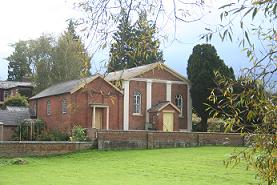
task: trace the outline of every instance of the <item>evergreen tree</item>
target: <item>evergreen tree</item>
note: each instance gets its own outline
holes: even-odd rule
[[[29,49],[28,42],[26,41],[20,41],[12,45],[15,49],[14,52],[6,59],[9,61],[8,70],[8,81],[23,81],[24,79],[24,77],[32,75],[31,74],[31,70],[30,66],[31,62]]]
[[[110,51],[110,60],[108,66],[108,72],[117,71],[126,68],[133,63],[134,63],[132,56],[133,49],[131,45],[132,41],[132,38],[134,38],[134,33],[133,29],[134,29],[131,25],[128,15],[126,11],[122,10],[121,13],[121,18],[119,22],[118,29],[118,31],[114,33],[113,40],[114,38],[114,43],[112,43]]]
[[[160,42],[155,38],[156,30],[154,23],[153,25],[147,20],[147,16],[145,12],[140,13],[139,19],[137,21],[134,25],[131,25],[128,15],[123,9],[121,13],[121,18],[119,22],[118,31],[113,35],[114,42],[111,46],[110,53],[110,59],[108,67],[108,72],[116,71],[157,62],[164,62],[162,53],[159,49]]]
[[[191,89],[192,104],[194,109],[201,118],[201,131],[207,131],[207,120],[209,116],[209,112],[207,110],[205,104],[209,103],[208,98],[210,95],[212,89],[216,87],[214,71],[218,71],[223,75],[232,79],[234,79],[234,73],[233,69],[225,65],[223,60],[221,60],[217,54],[216,50],[213,45],[207,44],[203,44],[201,45],[197,45],[193,48],[193,52],[190,56],[188,61],[188,65],[187,69],[188,77],[192,84]]]
[[[67,31],[68,32],[72,35],[74,40],[79,40],[80,38],[76,32],[75,27],[75,25],[72,19],[70,19],[68,24]]]
[[[60,82],[86,77],[90,75],[90,58],[86,50],[84,45],[79,38],[75,33],[74,29],[70,23],[67,31],[59,37],[58,42],[53,55],[53,62],[51,70],[51,79],[53,84]]]
[[[139,18],[135,25],[135,42],[133,42],[134,46],[135,60],[135,66],[132,67],[143,65],[144,65],[156,62],[164,62],[163,58],[163,54],[159,49],[160,43],[158,39],[155,39],[156,29],[155,25],[151,23],[151,22],[147,20],[147,15],[144,11],[140,13]]]

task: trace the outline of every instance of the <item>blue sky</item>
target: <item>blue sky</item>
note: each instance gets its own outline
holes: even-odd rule
[[[7,80],[8,61],[4,60],[13,52],[13,48],[8,45],[14,43],[20,40],[34,39],[45,33],[52,33],[57,36],[64,31],[67,25],[66,20],[70,18],[75,17],[78,13],[73,7],[74,0],[26,0],[24,1],[12,0],[1,2],[0,11],[0,20],[1,24],[0,35],[0,80]],[[196,44],[205,43],[204,41],[199,39],[199,35],[203,33],[207,23],[219,22],[219,15],[217,10],[215,9],[221,5],[213,3],[214,8],[212,10],[213,13],[207,15],[204,19],[198,22],[184,24],[179,22],[176,32],[176,36],[181,42],[176,41],[171,44],[170,42],[162,43],[161,45],[167,65],[183,75],[187,76],[186,71],[187,61],[191,53],[193,48]],[[242,53],[236,42],[223,42],[218,38],[214,38],[211,43],[217,50],[219,55],[225,62],[229,66],[234,68],[236,75],[240,74],[240,69],[250,65],[245,53]],[[107,59],[108,55],[108,51],[102,51],[97,54],[92,62],[97,63],[103,59]],[[173,31],[171,27],[165,29],[165,32],[170,35]]]

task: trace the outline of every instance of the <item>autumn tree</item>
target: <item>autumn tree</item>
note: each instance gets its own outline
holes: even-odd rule
[[[53,62],[51,70],[51,75],[52,83],[56,83],[65,81],[70,80],[86,77],[90,74],[90,59],[89,55],[86,50],[83,43],[81,41],[72,31],[71,29],[68,29],[65,33],[60,36],[58,40],[57,45],[55,48],[53,56]]]
[[[230,3],[220,7],[222,11],[220,18],[222,22],[216,29],[206,29],[210,32],[204,35],[207,40],[211,39],[215,34],[219,34],[223,41],[230,40],[231,42],[235,38],[240,41],[239,45],[246,53],[251,63],[251,67],[245,69],[239,81],[227,79],[219,73],[216,74],[216,82],[217,86],[212,92],[209,98],[211,102],[209,109],[214,116],[221,115],[226,119],[226,130],[228,131],[234,128],[240,129],[241,133],[247,140],[247,147],[240,151],[235,151],[228,160],[224,161],[228,165],[237,165],[241,161],[245,161],[248,169],[250,168],[255,170],[256,176],[269,185],[274,184],[277,180],[277,162],[276,158],[277,150],[277,141],[276,137],[277,127],[277,107],[275,103],[275,97],[266,92],[272,88],[276,88],[277,65],[276,64],[277,54],[276,33],[275,26],[277,15],[277,2],[272,0],[265,1],[261,0],[253,1],[248,0],[244,1],[240,0],[236,3]],[[239,28],[243,34],[239,35],[234,35],[233,29],[235,20],[239,22]],[[260,47],[254,44],[254,40],[258,40],[263,45]],[[264,19],[258,26],[256,22],[258,17]],[[241,91],[235,91],[236,87],[240,87]],[[241,109],[242,105],[244,109],[242,113]]]
[[[53,60],[53,53],[56,42],[53,36],[51,35],[43,35],[38,38],[33,40],[29,41],[30,46],[30,50],[32,58],[31,69],[32,67],[33,77],[33,81],[35,85],[34,92],[35,93],[37,93],[48,87],[52,84],[51,76],[50,76],[52,68]]]

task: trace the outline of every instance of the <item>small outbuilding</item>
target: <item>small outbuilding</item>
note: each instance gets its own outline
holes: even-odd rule
[[[178,119],[180,115],[181,112],[175,105],[168,101],[163,101],[165,102],[160,102],[148,110],[149,114],[149,119],[153,126],[152,128],[156,130],[169,131],[175,131],[179,130]]]

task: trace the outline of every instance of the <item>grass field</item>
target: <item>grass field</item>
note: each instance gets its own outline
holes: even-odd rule
[[[190,185],[239,185],[256,184],[258,181],[254,179],[253,172],[247,171],[245,167],[239,166],[232,168],[225,168],[223,162],[234,149],[230,147],[197,147],[193,148],[171,149],[147,150],[108,151],[99,151],[93,150],[77,153],[65,155],[49,157],[35,157],[23,158],[29,163],[22,165],[14,165],[9,162],[10,159],[0,158],[0,185],[67,185],[72,184],[77,185],[81,184],[92,185],[103,185],[107,184],[112,185],[161,185],[166,184],[171,185],[175,184]]]

